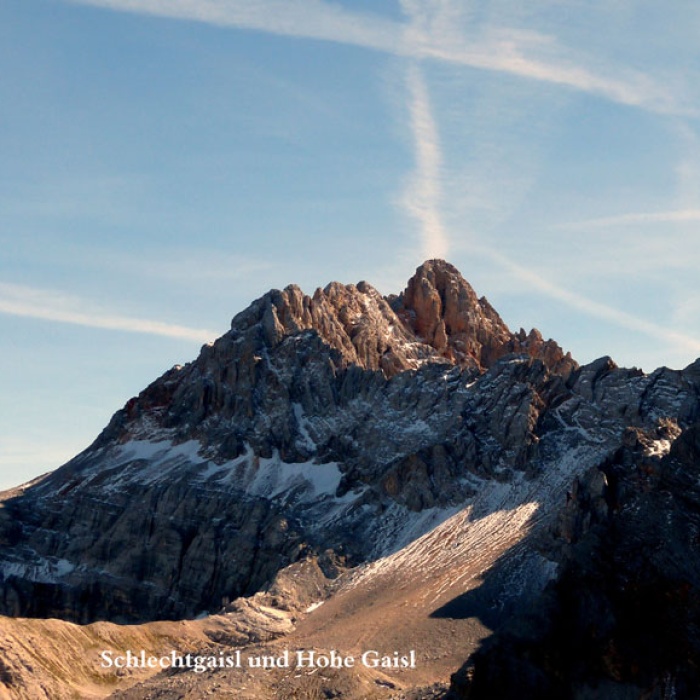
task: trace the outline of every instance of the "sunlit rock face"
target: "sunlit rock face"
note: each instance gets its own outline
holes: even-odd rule
[[[392,299],[392,306],[404,325],[423,341],[437,350],[440,355],[456,364],[486,369],[503,356],[510,353],[525,354],[543,360],[549,368],[565,374],[577,365],[553,340],[544,341],[538,330],[534,329],[527,335],[522,328],[518,334],[512,333],[485,297],[478,298],[472,287],[452,265],[441,260],[430,260],[419,267],[402,294]]]
[[[697,419],[698,368],[679,372],[662,369],[650,375],[618,368],[608,357],[581,368],[552,340],[545,341],[538,331],[512,333],[489,304],[446,262],[432,259],[420,266],[401,295],[384,298],[365,281],[352,286],[332,283],[308,297],[296,286],[267,293],[234,318],[230,330],[188,364],[168,371],[120,409],[90,448],[53,473],[4,497],[0,511],[0,609],[6,615],[56,617],[83,622],[99,619],[134,621],[195,616],[265,587],[284,566],[322,554],[345,569],[395,552],[460,511],[476,504],[487,511],[533,503],[546,527],[558,523],[573,482],[605,462],[622,447],[629,428],[640,431],[659,448],[649,458],[656,464],[678,435]],[[545,546],[542,573],[529,595],[536,596],[564,550]],[[560,529],[571,538],[580,528],[574,513]],[[662,425],[672,425],[667,437],[655,438]]]

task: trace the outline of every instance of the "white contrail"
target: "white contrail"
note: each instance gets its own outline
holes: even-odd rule
[[[57,292],[20,285],[1,283],[0,288],[0,313],[23,317],[104,329],[162,336],[201,342],[211,341],[221,334],[212,331],[165,323],[160,321],[128,317],[86,308],[86,304],[78,298]]]
[[[558,225],[557,228],[579,229],[594,228],[601,228],[617,226],[639,225],[661,223],[680,223],[700,221],[700,209],[683,209],[670,211],[654,212],[643,212],[631,213],[615,216],[597,218],[575,222],[571,222]]]
[[[411,130],[415,148],[416,168],[409,185],[404,193],[401,201],[405,209],[419,224],[422,238],[424,258],[446,258],[449,246],[440,211],[442,156],[438,132],[433,116],[427,87],[419,65],[413,64],[408,68],[407,81],[410,98],[409,103]]]
[[[500,253],[490,248],[479,246],[472,246],[471,250],[491,259],[499,265],[525,282],[548,296],[569,306],[577,309],[591,316],[612,322],[619,326],[648,335],[657,340],[662,339],[672,342],[677,346],[694,353],[700,352],[700,340],[693,337],[659,325],[570,291],[554,283],[548,281],[530,269],[519,265]]]
[[[197,21],[218,26],[248,29],[293,37],[321,40],[358,46],[395,55],[430,59],[491,71],[502,72],[602,96],[611,101],[660,113],[695,115],[697,110],[683,104],[683,96],[669,92],[669,88],[654,82],[639,71],[626,70],[607,76],[578,65],[560,56],[556,62],[534,59],[525,52],[531,41],[524,39],[522,32],[505,30],[476,42],[461,38],[458,42],[451,33],[446,42],[442,27],[418,34],[410,32],[405,24],[373,14],[348,10],[321,0],[63,0],[72,3],[183,20]]]
[[[292,37],[314,39],[354,45],[389,53],[401,53],[401,24],[374,14],[350,11],[321,0],[65,0],[73,3],[175,19],[196,21],[217,26],[248,29]]]

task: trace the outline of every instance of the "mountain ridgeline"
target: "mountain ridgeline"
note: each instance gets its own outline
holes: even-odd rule
[[[536,330],[512,333],[497,313],[447,262],[432,259],[419,267],[401,295],[384,297],[365,281],[352,286],[332,283],[308,297],[296,285],[267,293],[234,318],[230,329],[189,364],[172,368],[119,410],[90,447],[55,472],[3,496],[0,513],[0,614],[16,617],[54,617],[81,623],[103,620],[124,623],[191,618],[271,587],[284,570],[307,561],[317,562],[338,597],[356,572],[372,576],[372,563],[401,561],[410,571],[412,544],[467,512],[459,530],[467,540],[476,521],[482,524],[480,545],[486,545],[491,522],[500,537],[491,541],[494,558],[480,574],[481,585],[462,583],[454,605],[431,613],[480,617],[495,632],[453,678],[453,697],[585,697],[597,687],[608,687],[609,698],[637,697],[633,692],[688,692],[699,686],[700,498],[696,498],[699,465],[700,361],[681,371],[621,369],[608,357],[583,366]],[[472,555],[455,543],[450,554],[437,543],[430,555],[444,576]],[[654,633],[673,638],[673,650],[648,663]],[[642,636],[637,632],[637,616],[657,596],[663,600]],[[499,519],[499,514],[526,512],[529,520]],[[576,643],[565,636],[563,619],[577,631]]]

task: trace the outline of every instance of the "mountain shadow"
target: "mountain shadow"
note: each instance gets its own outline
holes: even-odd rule
[[[482,609],[485,589],[496,587],[510,554],[485,575],[483,587],[449,603],[433,614],[478,614],[489,624],[496,623],[496,631],[453,677],[449,698],[521,700],[557,700],[592,698],[641,700],[647,698],[690,700],[700,697],[700,424],[695,424],[683,432],[662,460],[651,457],[640,432],[628,430],[624,446],[580,481],[549,541],[542,538],[533,546],[559,552],[559,572],[535,600],[507,620]]]

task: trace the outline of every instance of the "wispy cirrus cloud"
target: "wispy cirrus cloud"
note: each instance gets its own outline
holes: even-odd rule
[[[76,4],[182,20],[195,21],[219,26],[246,29],[293,37],[314,39],[352,45],[398,56],[427,59],[518,76],[601,96],[612,101],[660,113],[695,114],[697,110],[686,104],[683,92],[674,91],[637,70],[611,65],[600,66],[596,60],[590,59],[587,66],[572,58],[569,51],[550,36],[506,27],[494,27],[475,38],[463,34],[454,20],[459,16],[459,7],[450,1],[424,6],[414,2],[404,2],[405,9],[418,20],[409,24],[383,17],[375,13],[353,11],[319,0],[63,0]]]
[[[700,339],[647,320],[576,293],[544,278],[532,269],[521,266],[492,248],[481,246],[473,246],[474,251],[496,263],[500,267],[538,291],[559,302],[595,318],[610,322],[620,327],[641,333],[656,339],[663,338],[677,348],[694,353],[700,353]]]
[[[442,197],[443,155],[438,126],[433,114],[433,110],[427,86],[420,66],[414,61],[409,67],[407,75],[409,121],[414,143],[416,168],[409,186],[404,193],[402,201],[404,209],[420,224],[425,257],[445,257],[449,246],[448,234],[445,227]],[[470,243],[470,248],[520,280],[557,301],[594,317],[656,338],[663,336],[677,345],[692,352],[700,352],[700,340],[690,337],[571,291],[545,279],[532,270],[517,264],[491,247],[474,242]],[[404,6],[411,18],[411,26],[420,28],[427,20],[421,4],[413,0],[404,0]],[[448,10],[452,7],[450,0],[445,0],[441,7]],[[693,210],[684,212],[684,216],[693,216]]]
[[[292,37],[314,39],[354,45],[384,52],[401,53],[401,24],[374,14],[349,11],[321,0],[65,0],[78,4],[176,19],[196,21],[219,26],[248,29]]]
[[[700,221],[700,209],[683,209],[657,212],[634,212],[608,217],[603,217],[559,224],[557,228],[576,229],[605,228],[609,227],[654,224],[663,223],[683,223]]]
[[[423,258],[443,258],[447,256],[449,246],[448,239],[441,213],[442,190],[441,185],[442,163],[442,151],[437,127],[433,114],[427,87],[421,68],[413,62],[408,68],[406,82],[409,95],[409,118],[416,163],[415,170],[401,198],[401,203],[405,211],[418,223],[422,241]]]
[[[215,339],[219,334],[213,331],[167,323],[156,320],[129,317],[98,309],[78,297],[61,292],[14,284],[0,283],[0,313],[22,317],[83,326],[93,328],[161,336],[200,342],[206,342]]]

